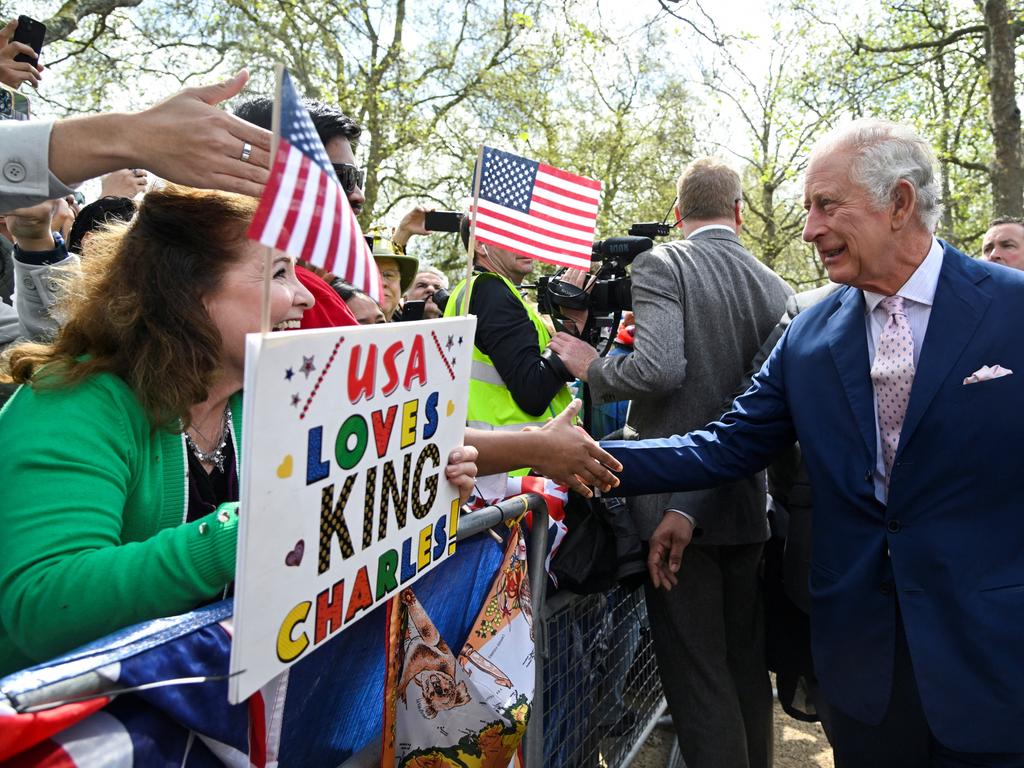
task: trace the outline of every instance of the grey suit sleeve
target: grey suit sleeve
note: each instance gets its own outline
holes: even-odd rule
[[[21,340],[43,341],[52,338],[59,328],[59,322],[52,314],[52,310],[57,301],[60,288],[57,278],[60,270],[77,267],[79,257],[70,255],[61,261],[51,265],[36,265],[26,264],[15,259],[14,264],[16,286],[14,296],[14,308],[0,302],[0,347]]]
[[[69,194],[74,191],[49,172],[48,160],[50,136],[53,122],[0,120],[0,213],[32,205]]]
[[[683,291],[678,272],[670,262],[670,258],[663,249],[654,249],[638,256],[632,268],[632,294],[636,325],[634,351],[631,355],[597,358],[588,368],[588,377],[594,403],[603,403],[642,397],[647,394],[671,391],[681,385],[686,373],[686,363],[683,328],[684,324]]]

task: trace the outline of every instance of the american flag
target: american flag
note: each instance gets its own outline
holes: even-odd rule
[[[600,198],[601,182],[561,170],[539,162],[490,147],[484,147],[476,230],[479,241],[551,263],[583,269],[590,268],[591,248]]]
[[[278,98],[280,109],[280,138],[270,178],[248,232],[249,237],[335,274],[380,302],[383,296],[380,274],[354,214],[308,113],[295,90],[288,72],[283,71]]]

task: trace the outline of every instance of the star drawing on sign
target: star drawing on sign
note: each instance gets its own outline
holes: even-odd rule
[[[285,379],[289,381],[293,378],[294,374],[294,369],[290,367],[286,369],[285,375]]]
[[[300,371],[306,376],[307,380],[309,376],[316,368],[314,361],[315,356],[303,356],[303,363],[300,369]]]
[[[446,345],[447,351],[448,349],[449,353],[454,345],[453,335],[448,335]]]
[[[300,396],[297,392],[291,395],[291,405],[297,408],[301,400]]]

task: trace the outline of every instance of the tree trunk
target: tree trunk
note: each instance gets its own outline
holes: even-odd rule
[[[1015,36],[1009,17],[1006,0],[986,0],[983,8],[987,29],[987,58],[994,153],[992,168],[993,213],[997,216],[1024,216],[1024,170],[1021,166],[1021,115],[1016,103],[1015,84]]]
[[[776,209],[774,201],[774,189],[770,183],[763,183],[761,190],[761,204],[765,219],[764,225],[763,248],[760,256],[762,262],[771,269],[775,269],[775,263],[783,247],[779,242],[776,218]]]

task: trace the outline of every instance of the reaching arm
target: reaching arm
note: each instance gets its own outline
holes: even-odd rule
[[[4,169],[4,180],[0,187],[0,210],[12,210],[70,193],[68,186],[123,168],[143,168],[174,183],[259,196],[269,175],[270,133],[218,109],[215,105],[239,93],[249,77],[244,69],[228,80],[209,86],[186,89],[140,113],[112,113],[71,118],[48,124],[0,121],[0,164]],[[243,143],[253,145],[248,161],[241,160]]]
[[[634,441],[605,441],[600,444],[622,463],[621,484],[613,493],[622,496],[700,490],[744,477],[765,468],[778,453],[793,443],[796,438],[785,390],[783,370],[787,337],[784,336],[754,379],[750,389],[734,401],[730,411],[703,429],[682,436]]]
[[[564,411],[541,428],[512,432],[466,429],[466,444],[475,446],[479,452],[477,463],[481,474],[486,475],[509,471],[522,466],[532,466],[535,471],[588,497],[594,495],[588,486],[597,486],[604,492],[618,484],[618,479],[611,472],[621,467],[612,455],[605,451],[581,429],[572,424],[582,404],[577,398]]]

